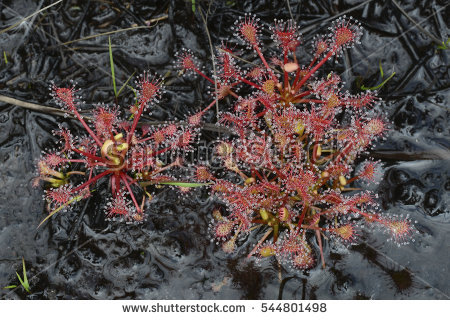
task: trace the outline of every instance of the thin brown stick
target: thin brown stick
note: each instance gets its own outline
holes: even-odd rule
[[[20,100],[6,96],[2,95],[0,95],[0,101],[3,102],[21,107],[32,110],[44,113],[60,116],[64,116],[64,114],[72,114],[69,112],[65,112],[59,109],[51,107],[36,104]]]
[[[207,24],[207,17],[204,16],[202,8],[199,8],[199,11],[204,24],[206,33],[208,38],[210,49],[212,63],[213,67],[214,81],[215,91],[216,95],[218,90],[217,83],[216,79],[217,79],[216,67],[215,62],[215,57],[211,39],[209,31]],[[217,121],[219,121],[219,109],[218,100],[216,96],[216,99],[216,111]]]
[[[72,118],[76,117],[70,112],[63,111],[57,108],[41,105],[20,100],[6,96],[0,94],[0,102],[2,102],[35,111],[56,116],[64,116],[67,114]],[[210,123],[204,123],[202,127],[203,130],[225,133],[230,133],[230,131],[224,127],[220,126]],[[158,126],[163,124],[167,124],[167,122],[161,121],[147,120],[149,121],[143,121],[139,124],[143,125]],[[82,117],[88,121],[94,120],[90,117],[84,115]],[[182,125],[187,124],[186,122],[179,122],[178,124]]]
[[[312,30],[316,29],[319,24],[327,22],[335,19],[336,18],[346,14],[355,10],[362,6],[363,6],[375,0],[366,0],[366,1],[359,4],[355,6],[350,8],[330,17],[308,26],[299,30],[301,33],[305,33],[311,30]]]
[[[421,27],[419,23],[418,23],[411,17],[408,14],[395,0],[391,0],[394,4],[403,15],[411,22],[423,33],[427,35],[430,39],[438,45],[442,45],[443,42],[422,27]]]
[[[291,8],[290,3],[290,1],[288,0],[286,0],[287,5],[290,16],[290,17],[293,21],[294,19]]]
[[[104,36],[117,33],[140,29],[149,29],[155,27],[153,26],[133,26],[135,27],[131,27],[112,31],[104,32],[105,33],[96,34],[77,39],[69,41],[52,46],[48,47],[49,49],[61,46],[66,46],[66,45],[81,41],[92,39],[98,37]],[[158,22],[162,20],[168,19],[168,15],[163,15],[163,16],[149,20],[149,23]]]
[[[247,60],[240,57],[219,47],[216,49],[223,52],[225,52],[237,60],[239,60],[248,64],[250,64],[256,67],[258,66],[258,64]],[[278,70],[269,66],[270,68],[273,72],[281,74],[281,73],[283,73]]]
[[[432,148],[422,151],[409,152],[401,151],[374,151],[369,154],[372,158],[387,160],[387,159],[394,160],[410,161],[421,160],[450,160],[450,152],[442,148]]]
[[[62,0],[58,0],[58,1],[43,8],[33,13],[22,19],[16,23],[4,29],[0,30],[0,34],[4,33],[18,26],[23,22],[46,10],[51,7],[56,5],[61,2],[62,2]]]
[[[248,255],[247,258],[249,258],[257,251],[260,246],[272,232],[273,230],[273,227],[266,231],[266,232],[253,249]]]

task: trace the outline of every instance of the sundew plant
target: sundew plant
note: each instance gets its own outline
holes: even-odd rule
[[[137,102],[127,108],[99,104],[93,109],[91,121],[86,120],[80,112],[81,97],[77,96],[75,86],[62,88],[52,84],[51,93],[55,101],[62,109],[75,116],[86,131],[86,135],[75,135],[62,126],[53,133],[61,138],[60,148],[46,151],[38,162],[38,176],[34,181],[35,187],[43,180],[49,187],[45,192],[44,198],[48,204],[49,215],[44,221],[57,212],[64,210],[79,201],[90,196],[94,189],[103,186],[97,182],[104,182],[111,189],[110,198],[107,202],[105,213],[108,218],[139,222],[144,219],[144,207],[147,201],[152,199],[151,190],[146,189],[153,185],[184,185],[169,174],[172,170],[182,165],[182,158],[174,156],[170,163],[163,162],[177,151],[189,149],[198,129],[197,117],[191,117],[188,123],[183,125],[171,123],[155,127],[140,125],[139,121],[144,113],[150,114],[152,106],[157,103],[163,91],[162,79],[144,72],[137,82]]]
[[[158,101],[163,91],[162,79],[145,73],[138,78],[136,103],[126,108],[101,104],[92,109],[90,120],[80,113],[81,100],[74,85],[66,88],[51,84],[52,96],[62,109],[74,116],[86,131],[86,135],[75,135],[62,126],[53,133],[61,137],[60,148],[45,151],[38,163],[38,177],[33,181],[36,186],[43,181],[48,188],[45,193],[49,214],[46,219],[88,197],[98,188],[106,187],[111,190],[105,209],[106,217],[138,222],[144,219],[145,206],[152,197],[150,186],[174,185],[182,188],[207,185],[211,195],[224,204],[227,210],[213,212],[214,219],[210,227],[216,242],[228,253],[235,251],[239,241],[251,234],[257,238],[248,256],[260,259],[274,256],[282,264],[299,269],[308,269],[316,265],[319,258],[324,267],[323,241],[336,241],[348,245],[357,242],[363,230],[382,230],[398,245],[408,243],[414,230],[409,217],[391,215],[379,209],[376,193],[364,189],[365,184],[374,182],[380,164],[367,157],[367,151],[388,131],[388,124],[383,115],[372,110],[380,100],[374,91],[352,94],[343,88],[343,84],[337,72],[321,72],[322,66],[331,69],[333,61],[340,58],[345,50],[359,43],[362,32],[360,24],[351,18],[342,17],[332,23],[328,34],[315,37],[312,43],[312,53],[309,61],[298,54],[302,41],[295,21],[276,20],[269,31],[277,52],[269,57],[260,39],[262,28],[256,16],[246,15],[236,22],[233,33],[244,45],[243,49],[222,44],[218,50],[216,64],[218,68],[215,76],[209,76],[202,71],[197,60],[187,48],[177,54],[179,68],[199,75],[211,83],[213,99],[202,111],[189,117],[185,124],[170,123],[154,127],[143,125],[139,121]],[[174,177],[170,171],[183,165],[183,159],[174,155],[176,151],[192,150],[195,146],[194,139],[200,129],[203,115],[216,104],[221,104],[224,111],[219,114],[219,123],[232,133],[218,140],[214,152],[222,167],[213,169],[206,163],[197,164],[195,177]],[[252,61],[246,61],[249,50],[256,58]],[[315,238],[319,253],[314,252],[312,242]],[[169,154],[163,158],[173,159],[167,164],[161,158]]]
[[[365,156],[376,140],[386,134],[389,125],[383,115],[372,110],[379,101],[375,92],[368,91],[354,95],[343,89],[342,80],[336,72],[320,73],[321,67],[332,66],[333,60],[339,59],[345,50],[359,43],[362,32],[360,24],[351,18],[341,17],[332,23],[328,34],[315,37],[312,44],[312,59],[304,65],[300,63],[306,58],[297,56],[297,50],[302,44],[295,21],[276,20],[270,30],[272,39],[278,51],[276,55],[268,56],[260,39],[262,28],[256,16],[246,15],[235,23],[234,34],[246,48],[234,47],[224,44],[218,50],[216,63],[218,67],[216,77],[205,74],[190,51],[186,49],[178,54],[179,66],[185,70],[196,73],[211,83],[215,99],[206,109],[218,101],[222,104],[233,101],[220,115],[220,123],[232,132],[229,139],[222,138],[215,149],[215,156],[221,160],[222,168],[211,169],[207,164],[199,164],[196,169],[196,180],[210,183],[210,194],[226,205],[225,212],[215,211],[211,227],[214,239],[228,253],[235,251],[239,240],[253,234],[258,239],[248,256],[254,256],[260,259],[273,256],[283,264],[299,269],[307,269],[316,265],[318,258],[310,242],[315,238],[318,245],[322,265],[325,265],[321,241],[338,241],[347,245],[357,242],[363,229],[370,230],[380,229],[389,234],[389,239],[400,245],[409,242],[413,228],[409,217],[391,215],[381,211],[377,203],[377,194],[363,189],[365,184],[374,182],[380,164]],[[246,61],[249,49],[255,55],[255,61]]]

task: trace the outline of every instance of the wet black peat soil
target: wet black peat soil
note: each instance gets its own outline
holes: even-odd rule
[[[244,258],[251,248],[250,239],[233,255],[226,255],[210,241],[208,227],[212,210],[219,206],[199,188],[183,198],[177,190],[163,189],[147,212],[147,222],[139,225],[106,222],[103,215],[101,191],[69,212],[56,215],[37,231],[36,226],[46,215],[42,189],[32,189],[31,182],[35,174],[35,162],[42,150],[56,143],[51,131],[61,122],[76,132],[81,129],[76,122],[47,112],[30,110],[0,101],[0,287],[18,283],[15,272],[21,272],[23,256],[26,263],[32,294],[27,294],[20,288],[0,291],[2,299],[392,299],[449,299],[450,165],[449,50],[439,49],[434,41],[405,16],[395,3],[437,39],[446,40],[448,35],[449,2],[440,0],[376,1],[349,0],[333,1],[213,1],[196,0],[197,8],[194,13],[190,1],[62,1],[8,31],[0,33],[1,62],[0,67],[0,95],[52,107],[48,89],[50,81],[63,85],[74,79],[88,104],[98,102],[115,103],[110,76],[107,35],[71,42],[78,39],[110,31],[145,25],[154,18],[149,27],[111,34],[117,79],[119,86],[134,72],[149,70],[167,76],[167,91],[152,116],[154,120],[174,120],[205,106],[208,101],[207,84],[200,78],[181,78],[173,65],[174,53],[184,47],[192,49],[201,59],[207,70],[211,69],[210,50],[203,14],[213,45],[232,39],[231,24],[245,12],[253,12],[267,25],[275,18],[293,18],[299,23],[306,46],[315,34],[325,32],[331,20],[346,11],[361,22],[364,28],[362,42],[331,68],[339,72],[355,94],[360,82],[369,87],[380,83],[378,68],[380,61],[386,74],[397,73],[379,92],[385,102],[380,106],[388,115],[393,124],[387,140],[379,143],[370,156],[383,160],[383,174],[378,189],[383,210],[391,214],[409,214],[416,223],[418,233],[410,244],[399,248],[379,233],[362,233],[360,244],[348,248],[326,243],[324,250],[327,268],[318,266],[304,273],[282,269],[272,260],[259,265]],[[48,5],[51,1],[12,0],[0,2],[0,29],[4,29],[32,13]],[[129,90],[119,98],[120,105],[128,105],[133,95]],[[213,138],[215,133],[204,130],[204,138]],[[207,122],[214,122],[215,116],[212,112]]]

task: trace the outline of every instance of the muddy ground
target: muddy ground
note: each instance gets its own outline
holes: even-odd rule
[[[392,124],[387,140],[379,142],[369,156],[382,160],[383,172],[380,185],[372,187],[379,192],[382,209],[391,214],[409,214],[418,230],[413,242],[400,248],[386,241],[387,236],[380,233],[364,232],[358,245],[346,248],[325,243],[326,270],[319,266],[304,272],[281,269],[271,259],[259,265],[244,258],[251,249],[251,237],[231,256],[223,253],[210,239],[208,228],[212,210],[219,205],[199,188],[183,198],[178,191],[167,189],[160,192],[147,212],[147,221],[139,225],[104,221],[101,191],[68,212],[57,215],[37,231],[36,226],[46,215],[42,189],[32,189],[31,182],[35,175],[35,161],[44,149],[55,144],[52,130],[62,123],[75,132],[82,130],[75,121],[44,111],[31,110],[0,101],[0,287],[18,283],[15,272],[20,273],[24,256],[32,293],[28,294],[21,288],[0,290],[2,299],[341,299],[449,299],[450,168],[449,49],[440,49],[437,43],[448,38],[449,6],[448,1],[399,1],[363,1],[359,0],[321,1],[197,1],[194,13],[191,1],[73,1],[62,1],[1,34],[0,95],[55,108],[47,90],[51,80],[61,86],[75,80],[89,107],[97,102],[114,103],[108,48],[108,35],[88,37],[111,31],[139,26],[150,26],[111,34],[116,76],[119,87],[134,73],[150,70],[166,76],[166,92],[149,120],[159,121],[179,119],[208,104],[207,82],[195,77],[181,78],[173,64],[175,52],[186,46],[196,53],[207,70],[211,70],[209,35],[213,46],[232,39],[231,24],[245,12],[255,13],[267,27],[275,18],[295,18],[302,32],[306,51],[315,33],[324,33],[332,20],[344,12],[360,21],[364,29],[361,45],[349,50],[346,58],[328,67],[340,73],[350,89],[356,94],[360,85],[374,86],[380,83],[379,63],[387,75],[397,73],[379,92],[384,101],[378,108],[386,112]],[[47,5],[51,1],[0,1],[0,31]],[[119,105],[127,105],[133,98],[132,90],[126,90],[118,99]],[[218,133],[204,130],[204,139],[212,139]],[[206,120],[213,123],[216,116],[212,112]],[[420,23],[422,31],[410,19]],[[262,38],[270,39],[266,31]]]

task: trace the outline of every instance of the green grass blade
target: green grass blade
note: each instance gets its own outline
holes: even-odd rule
[[[79,201],[82,197],[83,196],[78,196],[73,198],[66,203],[62,205],[56,209],[49,213],[49,215],[44,219],[40,222],[37,228],[37,229],[46,221],[55,214],[60,211],[68,205],[72,203],[73,202]]]
[[[137,90],[132,87],[133,86],[127,85],[128,88],[132,90],[135,96],[136,100],[138,100],[137,91]],[[138,105],[138,101],[136,101],[136,105]]]
[[[19,281],[24,289],[29,293],[30,293],[30,290],[28,282],[23,281],[19,274],[16,271],[17,278],[18,276]]]
[[[191,0],[192,6],[192,10],[195,14],[196,9],[195,0]]]
[[[16,271],[17,278],[18,276],[19,281],[24,288],[25,288],[25,283],[24,282],[18,273]]]
[[[122,91],[127,85],[133,76],[134,76],[135,72],[135,70],[132,74],[122,86],[119,90],[117,94],[118,97]]]
[[[114,93],[116,98],[118,97],[117,89],[116,87],[115,74],[113,58],[112,51],[111,41],[110,37],[108,37],[109,43],[109,51],[110,65],[111,73],[113,84]]]
[[[440,49],[445,50],[449,48],[450,40],[450,39],[446,39],[448,40],[445,42],[443,40],[441,45],[437,45],[437,48]]]
[[[4,59],[6,64],[8,64],[8,61],[7,56],[5,51],[3,51]]]
[[[361,87],[362,90],[376,90],[384,86],[387,82],[388,81],[397,73],[393,72],[390,76],[378,85],[373,87],[365,87],[363,84]]]
[[[27,286],[28,288],[29,286],[27,276],[25,263],[24,258],[22,258],[23,266],[23,272],[24,282]]]
[[[17,285],[10,285],[8,286],[2,288],[4,289],[12,289],[17,288]]]
[[[20,276],[16,271],[16,274],[21,284],[23,284],[22,278]]]
[[[382,80],[384,78],[384,74],[382,66],[381,61],[379,63],[379,67]]]

